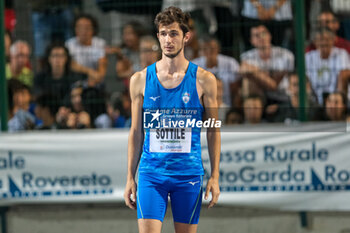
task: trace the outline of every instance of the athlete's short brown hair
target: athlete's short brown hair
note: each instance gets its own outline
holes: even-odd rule
[[[161,24],[166,26],[176,22],[178,23],[184,35],[189,31],[189,21],[190,17],[189,13],[184,12],[179,8],[172,6],[171,6],[158,13],[154,21],[157,31],[158,32],[159,31],[159,27]]]

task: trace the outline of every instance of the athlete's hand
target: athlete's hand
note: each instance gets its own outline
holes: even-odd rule
[[[124,198],[126,206],[127,206],[132,209],[136,209],[136,191],[137,189],[135,181],[132,179],[133,180],[128,180],[126,186],[124,194]]]
[[[208,181],[206,188],[205,196],[205,200],[207,200],[209,196],[210,191],[212,195],[212,198],[208,206],[208,208],[210,208],[214,206],[218,201],[219,195],[220,195],[220,191],[218,179],[211,177]]]

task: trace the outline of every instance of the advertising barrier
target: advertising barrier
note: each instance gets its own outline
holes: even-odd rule
[[[231,132],[226,130],[221,133],[222,138],[220,172],[220,181],[221,195],[218,203],[226,205],[249,206],[298,211],[303,210],[350,210],[350,134],[343,132],[320,132],[316,131],[302,132]],[[78,131],[32,132],[17,134],[0,134],[0,206],[22,203],[51,203],[100,202],[122,202],[126,176],[128,131],[107,130],[109,131]],[[202,133],[202,156],[205,170],[204,181],[210,177],[210,165],[206,141],[205,133]]]

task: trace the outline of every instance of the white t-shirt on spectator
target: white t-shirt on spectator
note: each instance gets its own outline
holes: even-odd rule
[[[239,69],[239,65],[237,61],[233,58],[225,55],[219,54],[217,58],[218,59],[218,63],[217,67],[209,68],[206,67],[206,57],[203,56],[192,60],[193,63],[208,71],[212,73],[223,82],[223,101],[226,105],[231,106],[230,84],[231,83],[237,80],[237,73]]]
[[[67,40],[65,44],[68,49],[73,60],[82,65],[96,70],[98,67],[98,63],[99,59],[105,56],[105,47],[106,43],[104,39],[96,37],[93,37],[92,42],[90,46],[85,46],[80,43],[77,39],[78,38],[74,37],[68,40]]]
[[[258,49],[253,49],[248,51],[241,54],[241,62],[245,62],[258,67],[262,70],[267,71],[285,71],[292,72],[294,69],[294,57],[293,53],[286,49],[276,46],[272,47],[271,55],[270,59],[266,60],[261,59],[259,53]],[[286,91],[288,87],[288,80],[285,76],[279,84],[278,87],[279,90]]]
[[[273,19],[278,21],[287,20],[291,20],[292,18],[292,13],[291,2],[292,1],[288,0],[277,10]],[[256,8],[251,2],[250,0],[244,0],[244,4],[242,12],[242,15],[248,18],[257,19],[258,19],[258,14]],[[268,9],[276,5],[276,4],[278,0],[259,0],[260,4],[266,9]]]
[[[350,60],[347,51],[343,49],[334,47],[333,48],[330,55],[328,59],[322,59],[318,50],[314,50],[309,52],[305,54],[306,69],[306,73],[310,81],[312,87],[317,97],[319,104],[323,104],[323,93],[326,92],[331,93],[336,91],[339,72],[346,69],[350,69]]]

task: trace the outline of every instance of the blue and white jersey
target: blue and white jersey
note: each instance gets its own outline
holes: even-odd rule
[[[204,170],[202,164],[201,153],[200,134],[201,130],[199,127],[188,127],[188,123],[192,123],[192,126],[195,121],[202,121],[202,117],[204,109],[200,102],[196,86],[196,77],[198,66],[190,62],[188,68],[182,82],[177,86],[173,88],[164,88],[157,77],[156,70],[156,63],[150,65],[147,69],[143,108],[143,117],[145,132],[145,136],[142,155],[139,167],[139,172],[155,173],[165,175],[204,175]],[[149,124],[153,126],[148,128]]]

